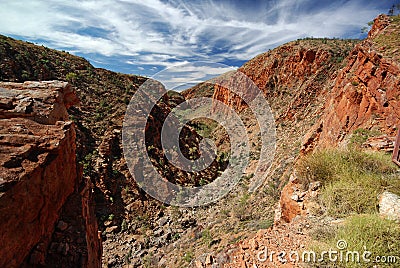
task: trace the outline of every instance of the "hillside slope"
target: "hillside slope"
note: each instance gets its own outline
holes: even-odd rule
[[[393,137],[400,124],[400,60],[397,45],[400,41],[400,22],[398,16],[392,17],[381,15],[376,19],[367,39],[355,47],[348,56],[346,66],[340,71],[334,85],[330,91],[324,109],[324,114],[310,131],[305,139],[302,152],[307,152],[316,146],[324,147],[347,143],[352,133],[358,129],[374,130]]]
[[[69,197],[58,218],[62,222],[72,226],[76,219],[88,212],[84,209],[95,210],[103,241],[104,253],[103,259],[104,265],[111,263],[115,266],[123,265],[129,256],[129,262],[143,263],[143,255],[152,254],[148,249],[163,246],[175,241],[190,225],[182,227],[178,221],[169,225],[172,229],[163,239],[161,243],[154,238],[147,242],[149,227],[154,229],[158,226],[157,221],[165,214],[176,213],[152,198],[139,188],[128,169],[123,153],[122,142],[122,125],[127,106],[135,91],[148,79],[138,76],[121,74],[94,67],[85,59],[62,52],[6,37],[0,36],[1,79],[7,81],[22,82],[26,80],[46,80],[50,79],[65,80],[69,82],[80,101],[79,105],[69,108],[70,119],[74,122],[76,134],[76,147],[78,167],[83,170],[83,178],[80,177],[74,193]],[[160,141],[162,124],[171,109],[184,100],[180,94],[172,92],[163,96],[155,106],[147,121],[146,130],[146,145],[153,164],[169,181],[182,185],[197,185],[214,179],[225,164],[221,161],[214,161],[208,169],[197,173],[180,172],[167,162]],[[190,127],[185,127],[180,139],[182,145],[181,152],[190,157],[196,157],[199,153],[197,149],[202,138]],[[68,229],[64,230],[55,229],[51,245],[60,245],[61,252],[65,247],[76,249],[82,246],[74,243],[79,237]],[[46,264],[69,263],[70,267],[79,266],[79,260],[71,259],[70,254],[64,255],[52,248],[40,250],[47,252]],[[146,172],[143,168],[139,157],[132,157],[135,176],[144,176]],[[90,200],[86,200],[91,208],[79,208],[84,195],[93,191],[94,195],[89,194]],[[136,256],[132,255],[132,248],[140,248]],[[141,109],[141,103],[133,103],[137,109]],[[70,241],[66,247],[63,241]],[[189,217],[189,211],[185,217]]]
[[[278,151],[275,166],[288,163],[287,167],[294,166],[301,146],[301,154],[307,154],[317,149],[340,146],[345,147],[351,140],[355,130],[364,130],[360,133],[378,133],[390,136],[394,135],[400,123],[399,108],[399,68],[398,45],[400,29],[398,16],[390,17],[382,15],[376,19],[367,39],[351,48],[344,57],[343,64],[336,69],[336,73],[320,71],[312,67],[319,63],[316,56],[297,56],[297,60],[280,65],[278,60],[261,55],[245,64],[240,70],[250,76],[265,94],[275,114],[275,118],[278,124]],[[310,242],[310,231],[321,230],[329,231],[327,227],[335,228],[334,219],[327,217],[316,217],[316,198],[318,194],[319,184],[301,184],[297,175],[290,169],[285,168],[278,173],[276,168],[268,175],[274,178],[281,177],[281,184],[286,184],[290,174],[291,179],[281,192],[279,207],[275,216],[274,228],[260,231],[252,238],[231,246],[227,252],[231,261],[227,262],[224,267],[292,267],[299,267],[298,263],[281,263],[277,257],[273,262],[257,259],[257,255],[264,245],[271,252],[304,250]],[[215,90],[213,97],[228,104],[240,103],[235,96],[222,87]],[[285,45],[276,49],[281,51],[275,57],[279,57],[289,49]],[[295,88],[283,97],[279,95],[288,92],[285,85]],[[244,105],[239,105],[234,108],[245,109]],[[289,56],[296,60],[296,53]],[[322,81],[314,77],[321,75]],[[292,158],[287,158],[292,150]],[[265,70],[263,66],[272,66]],[[398,179],[398,175],[393,174],[394,178]],[[293,152],[295,143],[297,151]],[[319,233],[323,236],[330,233]],[[328,161],[325,165],[330,166]],[[200,259],[196,261],[202,263]]]
[[[226,161],[216,161],[206,172],[192,173],[180,172],[166,161],[160,142],[162,123],[173,107],[186,99],[202,96],[221,101],[241,114],[253,142],[251,163],[236,188],[221,200],[205,207],[181,208],[162,204],[145,194],[132,179],[124,158],[121,137],[124,114],[131,97],[147,79],[132,75],[120,74],[94,67],[86,60],[69,54],[0,36],[0,80],[17,82],[54,79],[68,81],[76,92],[81,106],[69,108],[70,119],[75,123],[77,161],[82,170],[83,176],[61,212],[49,249],[36,248],[42,253],[48,251],[46,264],[69,263],[70,267],[78,265],[78,257],[64,252],[68,248],[79,249],[78,236],[64,226],[79,222],[76,218],[91,209],[95,210],[103,243],[103,266],[116,267],[131,265],[135,267],[186,267],[190,265],[197,267],[248,267],[254,265],[258,247],[268,242],[268,247],[279,250],[281,245],[294,250],[303,246],[308,237],[301,231],[314,222],[296,222],[291,225],[285,222],[307,212],[302,203],[293,199],[293,181],[287,184],[299,155],[311,152],[318,147],[346,144],[355,130],[360,128],[392,135],[400,121],[399,108],[399,17],[379,16],[366,40],[308,39],[293,41],[253,58],[238,69],[253,81],[263,93],[270,105],[276,122],[277,140],[276,155],[266,181],[253,193],[248,192],[257,159],[259,130],[251,112],[239,96],[226,89],[237,82],[227,73],[221,77],[227,86],[215,86],[205,82],[182,93],[167,93],[157,104],[147,122],[146,145],[154,165],[167,180],[183,185],[198,185],[212,181],[226,166]],[[192,123],[184,130],[181,139],[183,152],[190,157],[197,157],[201,130],[215,136],[217,146],[223,147],[227,134],[214,124]],[[146,177],[139,156],[132,159],[135,169],[134,176]],[[281,202],[274,226],[274,211],[280,198]],[[257,263],[257,267],[267,267],[265,263]],[[142,109],[139,103],[133,108]]]

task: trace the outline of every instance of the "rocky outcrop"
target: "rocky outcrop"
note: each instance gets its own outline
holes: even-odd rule
[[[307,153],[317,146],[323,147],[336,146],[337,144],[346,143],[348,136],[355,130],[361,128],[370,129],[374,129],[391,136],[395,135],[396,128],[400,123],[400,68],[397,62],[387,57],[378,50],[378,43],[376,43],[374,38],[378,38],[385,30],[388,25],[389,17],[381,15],[377,18],[368,38],[360,44],[356,46],[347,58],[347,64],[339,73],[331,90],[325,106],[323,115],[313,128],[306,136],[303,142],[302,152]]]
[[[347,41],[320,39],[313,39],[309,40],[300,40],[288,43],[277,48],[269,52],[259,55],[245,64],[238,70],[250,78],[265,95],[278,118],[292,118],[297,109],[307,107],[316,95],[320,94],[326,84],[339,66],[344,57],[353,45],[352,41]],[[240,97],[232,93],[226,88],[216,85],[213,98],[222,102],[239,111],[244,110],[245,104]],[[246,92],[247,87],[240,82],[233,80],[225,84],[229,86],[242,85],[244,90],[243,95],[257,94],[259,92]],[[285,98],[291,100],[283,105],[282,105]],[[247,97],[251,100],[251,95]]]
[[[306,186],[306,190],[303,185],[299,182],[297,176],[294,174],[292,174],[289,181],[281,191],[280,200],[277,208],[275,212],[275,216],[274,221],[276,223],[284,222],[288,223],[292,221],[295,217],[300,215],[304,216],[312,214],[320,208],[320,206],[315,200],[318,194],[321,183],[317,181],[313,182]]]
[[[36,243],[44,236],[51,234],[60,209],[69,195],[73,192],[77,179],[75,152],[75,133],[72,123],[63,122],[47,126],[22,118],[14,118],[12,119],[2,119],[1,140],[2,145],[0,157],[1,161],[0,171],[2,175],[1,182],[2,191],[0,205],[1,216],[0,221],[1,242],[0,267],[18,267]]]
[[[286,183],[291,172],[293,162],[297,158],[302,138],[321,116],[328,91],[339,69],[343,64],[343,60],[356,42],[351,40],[307,39],[290,42],[275,49],[257,56],[242,66],[238,71],[249,77],[264,95],[275,117],[276,129],[276,152],[268,177],[274,178],[276,185]],[[246,106],[241,97],[230,91],[230,87],[240,87],[244,89],[243,96],[248,99],[252,99],[252,94],[259,93],[252,87],[247,87],[236,80],[234,75],[232,80],[228,74],[220,78],[222,86],[215,86],[213,98],[220,101],[239,112],[245,113]],[[257,130],[249,129],[249,138],[257,143],[253,138],[257,139]],[[254,119],[248,121],[250,125],[254,125]],[[254,89],[245,91],[249,88]]]
[[[0,89],[0,119],[16,118],[16,117],[29,119],[42,124],[54,124],[58,121],[67,121],[69,117],[67,110],[71,105],[77,103],[78,100],[72,88],[68,83],[59,81],[46,81],[44,82],[28,82],[22,83],[2,82]]]
[[[72,89],[66,82],[52,81],[44,82],[26,82],[22,84],[0,82],[0,89],[0,183],[0,267],[13,267],[39,265],[46,265],[47,248],[52,239],[52,235],[61,211],[70,195],[76,190],[81,182],[81,173],[77,167],[76,160],[75,128],[73,123],[68,120],[67,108],[78,101]]]
[[[1,200],[0,204],[2,215],[0,219],[1,242],[0,266],[18,267],[40,239],[51,234],[60,209],[67,198],[73,191],[78,179],[75,152],[75,131],[72,122],[58,121],[67,119],[66,106],[73,104],[63,96],[68,94],[68,83],[54,82],[25,84],[0,83],[1,95],[1,142],[0,171],[2,175],[1,182]]]
[[[389,58],[382,54],[375,39],[382,35],[390,25],[390,18],[381,14],[375,21],[368,38],[354,48],[346,59],[347,63],[337,76],[332,87],[329,92],[322,116],[307,133],[302,143],[301,153],[306,154],[317,148],[324,148],[347,144],[355,130],[359,129],[374,130],[374,132],[384,134],[374,137],[369,137],[361,146],[369,149],[389,152],[393,150],[396,130],[400,123],[400,93],[399,89],[400,83],[400,69],[397,61]],[[280,202],[280,219],[289,222],[297,215],[303,215],[305,211],[300,208],[293,199],[293,187],[297,186],[291,181],[282,190]],[[314,204],[302,205],[307,210]]]
[[[367,148],[372,150],[379,151],[392,152],[394,149],[394,145],[396,137],[390,137],[386,135],[382,135],[382,136],[368,138],[362,145],[363,148]]]
[[[388,219],[393,220],[400,222],[400,198],[398,195],[385,191],[380,195],[378,196],[379,204],[379,214],[384,217]]]
[[[390,18],[386,15],[382,14],[375,18],[375,19],[370,31],[368,33],[368,37],[371,38],[375,37],[377,35],[383,30],[390,24]]]

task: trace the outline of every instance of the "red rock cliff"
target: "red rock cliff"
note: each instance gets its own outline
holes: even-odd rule
[[[18,267],[22,265],[37,264],[44,265],[43,260],[46,253],[46,245],[50,240],[61,209],[80,182],[80,173],[77,168],[76,161],[75,131],[73,123],[68,121],[68,114],[66,109],[77,101],[72,89],[66,82],[49,81],[47,82],[26,82],[22,84],[0,82],[0,175],[0,267]],[[42,256],[33,250],[42,247]]]
[[[360,44],[356,45],[347,58],[347,64],[339,73],[330,92],[321,118],[306,136],[302,152],[305,153],[317,146],[325,147],[332,146],[345,142],[351,133],[358,128],[375,129],[389,135],[395,135],[396,128],[400,123],[400,71],[398,58],[396,54],[398,48],[389,46],[392,39],[398,35],[397,26],[386,15],[380,15],[375,21],[368,38]]]
[[[265,95],[276,115],[276,118],[291,118],[296,113],[296,109],[308,106],[315,96],[321,93],[324,87],[339,66],[344,57],[351,48],[353,42],[349,41],[317,39],[294,41],[281,46],[269,52],[261,54],[248,62],[238,70],[249,77]],[[239,111],[243,110],[244,104],[239,96],[220,86],[216,86],[213,97],[214,99],[219,100],[231,107]],[[241,81],[230,80],[228,75],[228,81],[222,83],[232,87],[235,83],[243,87],[245,96],[252,93],[246,91],[246,86],[241,84]]]
[[[322,114],[324,105],[329,88],[333,86],[333,80],[336,76],[339,69],[344,64],[343,60],[353,48],[356,41],[346,40],[308,39],[290,42],[273,50],[255,57],[240,68],[239,71],[247,75],[263,93],[271,108],[275,118],[276,126],[276,153],[268,177],[274,179],[277,185],[286,182],[293,166],[294,160],[298,155],[302,138]],[[221,101],[230,107],[240,111],[246,107],[241,98],[226,89],[236,83],[244,89],[243,95],[251,99],[251,94],[258,91],[247,90],[242,86],[241,81],[236,81],[227,74],[219,78],[226,87],[216,86],[213,96],[214,99]],[[249,138],[257,137],[254,130],[250,129],[252,133]]]

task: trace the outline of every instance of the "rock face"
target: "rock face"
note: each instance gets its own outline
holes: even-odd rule
[[[299,107],[306,107],[313,98],[320,93],[335,71],[349,50],[353,43],[349,40],[348,43],[337,40],[316,39],[314,40],[300,40],[288,43],[277,48],[269,52],[259,55],[242,66],[239,70],[250,78],[266,96],[276,114],[280,117],[292,118]],[[241,98],[224,88],[216,85],[213,98],[218,100],[239,111],[243,110],[245,105]],[[290,103],[280,107],[284,98],[290,98]],[[240,84],[242,81],[230,81],[229,85]],[[244,95],[250,95],[257,92],[243,92]]]
[[[1,182],[2,192],[0,205],[2,214],[0,221],[1,231],[1,240],[0,267],[18,267],[41,237],[50,234],[58,217],[58,212],[68,196],[73,192],[77,179],[75,156],[75,133],[72,124],[62,122],[55,125],[46,126],[23,118],[14,118],[1,121],[2,127],[1,131],[2,143],[0,159],[1,163],[0,171],[2,175]]]
[[[318,190],[321,184],[320,182],[313,182],[309,184],[307,190],[302,189],[305,187],[297,180],[296,174],[292,174],[290,179],[281,192],[280,199],[278,207],[275,212],[275,216],[274,221],[277,224],[281,222],[290,223],[297,215],[305,216],[314,213],[312,212],[320,209],[320,205],[315,200],[318,194]]]
[[[68,121],[68,114],[66,109],[77,101],[72,89],[67,83],[56,81],[46,82],[26,82],[22,84],[0,82],[0,143],[0,209],[1,213],[0,222],[0,267],[18,267],[22,265],[44,265],[47,248],[61,209],[65,204],[67,199],[74,191],[80,182],[81,176],[76,164],[75,127],[73,123]]]
[[[267,100],[275,118],[276,130],[276,153],[268,177],[273,178],[277,185],[287,181],[292,168],[292,164],[298,155],[302,138],[322,115],[327,93],[340,67],[344,64],[343,60],[356,42],[351,40],[308,39],[290,42],[275,49],[257,56],[238,69],[252,80]],[[246,106],[241,97],[232,92],[227,88],[239,86],[246,89],[245,85],[241,85],[241,81],[232,80],[228,74],[222,78],[221,84],[226,86],[215,86],[213,99],[220,101],[239,112],[245,113]],[[251,89],[243,92],[244,97],[250,99],[259,92],[252,87],[247,87]]]
[[[339,73],[331,90],[324,109],[324,114],[307,135],[303,143],[302,153],[310,152],[315,146],[326,147],[333,146],[345,142],[347,137],[355,130],[359,128],[369,129],[373,128],[394,137],[396,128],[400,123],[400,69],[398,63],[393,57],[389,57],[389,52],[380,47],[379,38],[384,35],[390,30],[389,23],[390,19],[386,16],[382,15],[376,19],[368,38],[360,44],[356,46],[347,58],[347,64]]]
[[[388,16],[381,14],[375,19],[371,29],[368,34],[368,37],[371,38],[375,37],[377,35],[390,24],[390,19]]]
[[[22,83],[2,82],[0,90],[0,107],[1,111],[0,118],[3,119],[19,117],[20,118],[26,118],[42,124],[54,124],[58,121],[68,121],[68,114],[67,109],[73,104],[78,102],[78,100],[70,85],[65,82],[55,81],[48,81],[46,82],[28,82]]]
[[[369,138],[361,145],[365,148],[389,152],[393,150],[396,129],[400,124],[400,70],[396,56],[391,54],[388,50],[380,46],[380,38],[385,35],[391,36],[393,32],[390,18],[384,15],[380,15],[376,19],[367,39],[354,48],[346,59],[347,64],[338,74],[330,91],[321,117],[304,137],[301,153],[305,154],[310,152],[317,147],[322,148],[346,144],[354,131],[358,129],[376,130],[384,134]],[[289,182],[282,191],[280,203],[282,214],[281,220],[289,221],[302,213],[291,199],[286,197],[291,195],[293,183]]]

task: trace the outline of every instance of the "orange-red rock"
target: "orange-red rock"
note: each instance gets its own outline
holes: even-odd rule
[[[314,127],[306,136],[304,140],[302,152],[306,153],[316,146],[324,147],[335,146],[345,141],[353,131],[359,128],[371,129],[372,128],[376,129],[387,135],[394,136],[396,129],[400,124],[400,68],[398,62],[391,59],[377,52],[373,37],[376,37],[387,26],[388,20],[388,16],[380,16],[376,19],[368,38],[360,44],[356,46],[347,58],[347,64],[340,72],[337,77],[328,97],[324,110],[324,114]]]
[[[351,45],[337,40],[320,40],[301,40],[290,42],[271,51],[260,55],[247,62],[238,70],[248,76],[263,93],[266,97],[278,118],[281,117],[292,118],[297,111],[295,110],[309,105],[316,96],[322,92],[325,85],[338,67],[337,61],[343,59]],[[239,76],[226,75],[221,77],[223,87],[216,84],[213,98],[222,102],[230,107],[240,111],[245,107],[245,104],[239,96],[228,90],[231,87],[240,87],[243,95],[251,99],[252,95],[259,93],[247,84],[247,82]],[[335,52],[331,50],[334,45],[338,51]],[[287,103],[281,105],[285,98]]]
[[[0,82],[0,214],[0,267],[19,267],[23,265],[45,265],[46,252],[61,210],[72,193],[78,189],[81,182],[81,174],[76,164],[76,141],[74,124],[68,120],[67,108],[78,101],[74,92],[67,83],[56,81],[47,81],[43,82],[26,82],[22,84]],[[88,206],[90,202],[89,188],[81,199],[83,210],[77,213],[86,218],[87,240],[88,254],[86,264],[91,267],[100,266],[101,251],[96,253],[96,249],[101,249],[97,235],[97,224],[93,213]],[[58,223],[61,229],[66,230],[66,222]],[[69,246],[65,243],[65,253]]]
[[[1,186],[0,209],[1,213],[0,222],[0,267],[18,267],[35,244],[45,235],[52,232],[59,210],[69,195],[73,192],[77,179],[75,151],[75,132],[72,123],[62,122],[52,125],[43,125],[24,118],[0,119],[1,130],[0,135],[1,139],[0,160]]]

